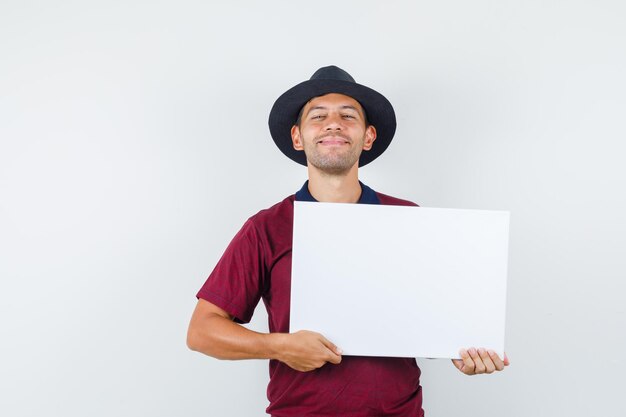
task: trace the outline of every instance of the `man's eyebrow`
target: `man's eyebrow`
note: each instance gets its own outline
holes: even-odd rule
[[[327,110],[328,108],[324,106],[319,105],[317,106],[312,107],[307,111],[307,115],[311,112],[315,110]],[[339,108],[343,110],[346,109],[348,109],[356,111],[358,114],[359,112],[359,111],[355,106],[349,105],[344,105]]]
[[[311,111],[316,110],[326,110],[327,108],[328,107],[320,106],[316,106],[309,108],[307,112],[307,116]]]

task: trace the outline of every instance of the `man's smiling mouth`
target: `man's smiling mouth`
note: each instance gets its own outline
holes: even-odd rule
[[[349,139],[339,135],[327,135],[325,136],[320,138],[319,137],[315,144],[332,145],[338,145],[349,144],[350,140]]]

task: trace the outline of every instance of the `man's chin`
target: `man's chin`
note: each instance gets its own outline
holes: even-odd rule
[[[349,161],[315,161],[307,160],[307,164],[314,167],[319,171],[328,175],[339,176],[347,175],[358,162],[358,160],[353,162]]]

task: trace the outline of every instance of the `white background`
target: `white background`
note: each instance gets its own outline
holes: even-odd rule
[[[187,323],[195,303],[194,295],[245,218],[296,191],[305,179],[305,169],[283,157],[271,141],[267,125],[268,110],[280,93],[309,77],[320,66],[335,64],[388,97],[396,109],[399,123],[395,140],[384,155],[361,171],[361,179],[376,190],[417,202],[424,206],[511,210],[511,229],[506,348],[513,365],[500,375],[464,377],[446,360],[422,361],[425,408],[429,416],[623,416],[626,412],[623,399],[626,255],[625,195],[626,11],[622,1],[316,1],[212,2],[202,1],[0,1],[0,416],[261,416],[266,403],[267,362],[221,362],[190,351],[184,346]],[[262,330],[264,317],[260,309],[252,326]]]

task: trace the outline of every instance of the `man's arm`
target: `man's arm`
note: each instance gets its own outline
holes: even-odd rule
[[[203,299],[199,299],[191,319],[187,336],[187,345],[191,349],[219,359],[237,360],[242,359],[276,359],[285,363],[292,368],[299,371],[310,371],[321,367],[327,362],[337,364],[341,362],[341,350],[319,333],[307,331],[301,331],[294,333],[261,333],[250,330],[234,322],[232,316],[219,307]]]

